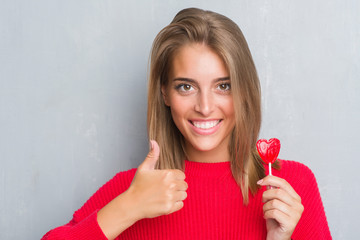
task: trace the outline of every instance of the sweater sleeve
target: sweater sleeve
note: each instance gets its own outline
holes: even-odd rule
[[[283,161],[281,170],[284,175],[283,177],[292,185],[294,189],[300,196],[304,207],[304,211],[299,222],[296,227],[292,236],[292,239],[297,240],[309,239],[324,240],[332,239],[330,232],[318,186],[314,174],[308,167],[303,164],[291,161]]]
[[[75,212],[71,221],[65,225],[56,228],[51,230],[42,237],[42,240],[58,240],[62,239],[73,240],[78,239],[76,240],[94,239],[105,240],[107,239],[100,227],[97,221],[97,212],[117,196],[127,190],[131,183],[137,169],[132,169],[125,172],[121,172],[101,187],[80,209]]]

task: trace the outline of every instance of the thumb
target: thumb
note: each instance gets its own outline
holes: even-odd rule
[[[147,156],[143,162],[139,167],[139,168],[149,170],[154,170],[159,157],[160,151],[160,149],[158,143],[154,140],[150,140],[151,149]]]

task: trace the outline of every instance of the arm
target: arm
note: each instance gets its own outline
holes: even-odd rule
[[[139,167],[131,184],[130,183],[132,178],[129,175],[124,178],[126,183],[119,189],[119,183],[113,180],[105,185],[94,194],[82,208],[75,213],[72,221],[66,225],[55,229],[46,234],[42,240],[59,239],[89,239],[90,235],[94,239],[114,239],[137,221],[144,218],[151,218],[171,213],[180,210],[183,206],[183,200],[187,197],[186,193],[187,185],[185,181],[185,174],[179,170],[155,170],[154,168],[159,155],[159,146],[153,140],[152,145],[152,149],[144,161]],[[130,186],[127,190],[121,192],[124,185]],[[134,174],[134,171],[128,171],[127,174]]]
[[[283,161],[282,166],[280,171],[275,171],[275,174],[280,177],[269,176],[263,179],[262,185],[268,185],[275,186],[279,189],[272,189],[265,191],[263,196],[264,206],[264,212],[265,216],[272,220],[276,220],[285,231],[291,234],[291,238],[295,240],[310,239],[314,239],[325,240],[332,239],[330,233],[318,187],[315,177],[311,170],[303,164],[290,161]],[[289,239],[288,233],[287,237],[283,239]],[[265,214],[268,210],[270,213]],[[274,216],[273,212],[277,212]],[[271,221],[267,220],[267,224]],[[278,209],[275,211],[272,209]]]
[[[113,178],[105,184],[79,209],[74,213],[73,218],[70,222],[63,226],[58,227],[48,232],[42,239],[43,240],[70,239],[107,239],[101,228],[98,223],[98,211],[108,204],[113,199],[119,196],[123,195],[124,191],[129,187],[132,180],[134,176],[136,170],[133,169],[128,171],[119,173]]]
[[[258,181],[258,184],[264,186],[268,186],[268,190],[263,193],[262,199],[264,203],[263,209],[264,213],[264,218],[266,219],[267,235],[267,240],[290,240],[294,231],[294,230],[298,223],[304,210],[304,208],[301,202],[301,198],[287,181],[281,178],[269,175],[263,179]]]
[[[77,221],[72,220],[67,224],[63,226],[55,228],[44,235],[40,240],[52,240],[65,239],[69,240],[92,239],[107,240],[106,236],[103,233],[97,222],[97,216],[96,211],[91,214],[85,219],[80,222],[75,222]]]

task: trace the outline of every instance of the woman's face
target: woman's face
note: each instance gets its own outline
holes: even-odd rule
[[[233,102],[229,74],[224,63],[220,57],[206,45],[202,44],[191,44],[183,47],[176,52],[171,67],[167,86],[162,88],[165,104],[170,107],[173,120],[185,139],[187,153],[192,152],[200,152],[209,151],[220,154],[228,151],[228,145],[231,133],[235,125],[235,120]]]

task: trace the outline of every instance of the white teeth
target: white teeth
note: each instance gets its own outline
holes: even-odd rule
[[[199,122],[193,121],[193,125],[198,128],[203,129],[209,129],[217,125],[220,121],[221,120],[217,120],[215,121],[203,121]]]

